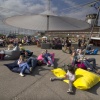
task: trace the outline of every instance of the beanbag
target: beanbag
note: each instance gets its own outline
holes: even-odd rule
[[[83,64],[85,63],[80,63],[82,62],[78,63],[77,64],[78,68],[87,69],[85,65]]]
[[[99,51],[98,48],[96,49],[92,52],[88,50],[86,50],[86,54],[92,55],[96,55],[98,52]]]
[[[98,49],[95,49],[93,53],[95,56],[98,52]],[[91,54],[92,54],[92,53],[91,52]]]
[[[11,70],[16,67],[19,67],[17,63],[17,61],[15,61],[15,62],[7,64],[3,64]]]
[[[40,54],[37,58],[37,60],[43,61],[43,59],[42,54]],[[54,56],[55,54],[54,53],[50,53],[52,57],[52,61],[54,62]],[[50,64],[50,60],[48,63]],[[45,62],[43,62],[43,63],[44,63]]]
[[[4,64],[5,66],[9,68],[12,72],[19,73],[20,73],[21,69],[17,64],[17,61],[15,61],[15,62],[7,64]],[[24,73],[26,74],[30,74],[30,71],[27,69],[25,69]]]
[[[11,70],[12,71],[17,73],[21,73],[20,72],[22,68],[18,67],[16,67]],[[25,69],[24,74],[30,74],[30,71],[27,69]]]
[[[100,81],[100,76],[95,74],[91,72],[89,72],[83,69],[79,68],[78,68],[75,73],[76,77],[76,79],[73,83],[74,86],[78,89],[85,90],[89,89],[95,85]],[[65,71],[60,68],[58,68],[51,71],[53,72],[55,76],[60,77],[65,77],[63,76],[67,73]],[[64,80],[64,82],[68,83],[68,80]]]
[[[41,53],[37,58],[37,60],[39,60],[43,61],[43,58]]]

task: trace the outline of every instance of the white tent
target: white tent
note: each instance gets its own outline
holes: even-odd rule
[[[80,20],[79,20],[73,18],[62,16],[58,16],[49,11],[46,11],[46,12],[36,15],[24,15],[11,17],[6,19],[5,22],[6,24],[17,27],[27,29],[36,30],[45,31],[49,30],[56,31],[57,29],[57,31],[61,30],[59,31],[64,30],[80,30],[84,29],[89,28],[89,24],[87,22]]]

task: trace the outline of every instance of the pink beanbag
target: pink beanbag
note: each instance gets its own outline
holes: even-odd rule
[[[43,58],[41,53],[37,58],[37,60],[42,60],[43,62]]]
[[[42,54],[41,54],[37,57],[37,61],[38,60],[44,61],[43,60]],[[52,57],[52,61],[54,62],[54,58],[55,54],[54,53],[50,53]],[[49,60],[48,63],[50,64]],[[43,62],[43,63],[44,63],[45,62]]]
[[[85,65],[83,64],[85,63],[77,63],[78,68],[87,69]]]

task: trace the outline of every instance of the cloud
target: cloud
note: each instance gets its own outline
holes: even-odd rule
[[[36,13],[40,13],[46,10],[47,10],[48,0],[0,0],[0,19],[7,17],[9,17],[15,15],[30,14]],[[58,12],[59,15],[64,15],[75,18],[85,20],[87,14],[92,13],[93,13],[97,10],[92,9],[94,8],[84,7],[77,7],[77,10],[76,8],[72,8],[74,7],[80,4],[77,2],[76,1],[76,0],[52,0],[51,5],[51,10],[55,12]],[[60,8],[56,5],[59,3],[61,3],[65,5],[64,7],[65,7],[67,8]],[[54,1],[56,2],[56,4],[52,4],[54,3]],[[62,6],[63,7],[63,5],[58,4],[60,5],[60,7]]]
[[[15,15],[26,14],[36,13],[40,13],[46,10],[47,8],[48,3],[47,1],[49,0],[0,0],[0,14],[5,16],[7,17]],[[87,7],[86,9],[85,7],[83,8],[79,7],[81,8],[78,7],[78,9],[74,8],[76,9],[72,8],[78,5],[80,5],[74,0],[75,1],[70,0],[61,0],[63,1],[59,1],[65,3],[67,8],[64,9],[66,10],[62,10],[61,13],[57,13],[60,14],[67,15],[67,16],[81,19],[85,19],[84,18],[86,15],[87,14],[94,11],[92,10],[94,9]],[[51,6],[52,11],[57,12],[59,12],[60,9],[56,7],[56,6],[52,4],[53,2],[52,0],[51,4],[52,8]],[[55,0],[57,1],[59,0]],[[69,8],[71,9],[68,9]]]
[[[8,28],[11,29],[11,27],[7,25],[6,25],[1,21],[4,19],[8,17],[10,17],[16,15],[30,14],[37,13],[35,14],[40,13],[41,13],[47,9],[48,2],[46,1],[48,0],[0,0],[0,30],[3,29],[7,29],[8,31]],[[57,7],[52,7],[54,6],[50,7],[54,10],[52,11],[56,11],[57,9]]]
[[[3,0],[5,1],[1,0],[0,3],[0,7],[3,9],[1,10],[0,11],[1,14],[6,16],[10,16],[18,14],[32,13],[38,13],[44,10],[46,8],[42,5],[44,4],[36,4],[36,3],[32,5],[30,1],[29,3],[28,0],[25,4],[24,1],[25,0]]]
[[[19,15],[22,14],[20,15],[24,14],[39,13],[40,13],[46,10],[47,8],[48,3],[47,0],[1,0],[0,3],[0,9],[1,7],[0,11],[1,15],[7,16],[7,17],[15,15]],[[57,7],[52,7],[52,8],[55,12],[57,9]]]
[[[67,0],[64,0],[64,2],[68,5],[70,9],[65,9],[63,14],[65,14],[66,11],[66,16],[67,16],[79,19],[84,20],[85,20],[86,16],[87,15],[91,13],[95,13],[96,11],[94,8],[86,6],[82,7],[84,6],[78,6],[83,4],[79,4],[74,1],[74,2],[70,0],[71,1]]]
[[[81,9],[74,12],[74,11],[71,12],[66,14],[67,16],[72,17],[83,20],[87,17],[85,16],[93,12],[94,14],[93,9],[88,8],[86,9]]]
[[[64,0],[65,3],[72,7],[72,6],[76,6],[78,4],[74,2],[70,0],[71,1],[67,0]]]

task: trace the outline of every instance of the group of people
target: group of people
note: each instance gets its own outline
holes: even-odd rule
[[[27,56],[26,58],[27,54],[25,50],[22,46],[23,45],[19,45],[19,46],[21,53],[21,54],[18,60],[17,59],[17,63],[19,67],[20,68],[21,68],[20,74],[19,75],[23,77],[24,76],[24,72],[26,69],[29,70],[30,74],[33,69],[39,62],[37,58],[32,57],[32,55],[27,58]],[[77,63],[83,63],[89,71],[92,71],[96,73],[100,74],[97,70],[96,65],[96,59],[94,58],[88,58],[84,57],[83,53],[82,55],[82,51],[81,49],[77,49],[77,50],[72,51],[71,56],[71,64],[75,66]],[[72,85],[76,78],[75,75],[75,68],[72,66],[68,66],[68,70],[66,74],[63,78],[59,78],[51,77],[50,80],[52,81],[56,79],[59,80],[64,80],[66,78],[70,79],[69,80],[69,88],[67,92],[69,93],[73,93]],[[41,52],[43,58],[42,65],[43,63],[46,64],[48,66],[50,66],[50,64],[53,68],[54,64],[54,63],[52,59],[52,55],[47,51],[49,50],[45,50]],[[12,49],[13,47],[14,46],[10,45],[8,46],[8,50]],[[23,56],[23,51],[25,51],[24,54]],[[91,64],[92,61],[92,66]]]
[[[39,63],[41,62],[37,61],[39,60],[33,57],[29,57],[26,61],[25,58],[23,55],[20,55],[20,56],[17,63],[19,66],[20,68],[21,66],[21,70],[19,75],[22,76],[24,76],[24,71],[27,69],[31,72],[35,66]],[[42,51],[42,55],[43,59],[42,64],[46,64],[47,66],[51,65],[53,68],[54,64],[52,59],[52,55],[47,51],[49,50],[44,50],[46,51]],[[49,62],[49,63],[48,64],[48,62]]]
[[[79,62],[81,67],[83,63],[83,65],[84,65],[86,70],[91,71],[97,74],[100,74],[100,70],[99,72],[96,66],[96,59],[94,58],[89,58],[85,57],[84,53],[85,54],[84,52],[86,48],[86,46],[82,44],[79,44],[81,48],[77,49],[73,49],[71,54],[70,61],[71,61],[70,64],[71,62],[70,66],[66,66],[69,68],[67,68],[67,72],[64,77],[61,78],[53,77],[50,78],[51,81],[57,80],[61,80],[68,79],[69,81],[69,88],[67,92],[69,93],[73,93],[73,83],[75,80],[76,79],[75,72],[76,67],[79,67],[77,65]],[[91,50],[92,53],[94,49],[92,49],[90,45],[88,45],[87,50]],[[84,42],[85,44],[85,39]]]
[[[85,66],[86,68],[86,69],[95,73],[100,74],[100,73],[97,69],[96,64],[96,59],[94,58],[88,58],[84,57],[83,53],[82,55],[82,50],[80,49],[73,51],[70,58],[71,60],[70,59],[71,63],[70,65],[67,65],[67,72],[64,77],[61,78],[53,77],[50,78],[51,81],[57,80],[61,80],[68,79],[69,81],[69,88],[67,92],[69,93],[73,93],[73,82],[74,82],[76,78],[75,73],[76,67],[75,67],[77,63],[80,63],[80,66],[82,62]],[[91,63],[92,61],[92,65]]]
[[[78,63],[81,63],[80,66],[81,66],[82,62],[84,64],[86,68],[87,69],[99,74],[98,70],[97,72],[96,63],[96,59],[94,58],[88,58],[84,57],[83,53],[82,55],[82,51],[83,50],[79,49],[78,50],[73,52],[71,55],[71,63],[74,65]],[[92,65],[91,63],[92,61]]]
[[[2,46],[7,46],[5,45],[13,44],[14,46],[19,44],[20,43],[26,45],[31,45],[37,42],[36,38],[33,36],[28,36],[20,37],[20,38],[15,35],[11,34],[13,35],[9,36],[11,35],[7,36],[0,36],[0,39],[4,41],[3,42]]]
[[[38,62],[38,60],[33,57],[31,57],[26,60],[25,59],[23,55],[20,55],[20,56],[17,63],[19,66],[20,68],[21,66],[21,70],[19,75],[23,77],[24,75],[25,68],[26,69],[28,69],[31,73],[32,69],[33,67],[34,69],[34,65],[31,64],[37,63],[35,65],[35,67]],[[73,88],[73,83],[76,78],[75,75],[75,70],[72,66],[68,66],[68,70],[65,76],[62,78],[51,77],[50,80],[52,81],[56,79],[57,80],[63,80],[67,78],[68,80],[69,78],[69,88],[67,92],[69,93],[73,93],[73,89],[72,86]],[[53,62],[51,54],[47,51],[49,50],[44,50],[43,52],[42,50],[43,63],[45,63],[48,67],[49,65],[54,66],[54,62]],[[48,63],[49,60],[50,63]]]

